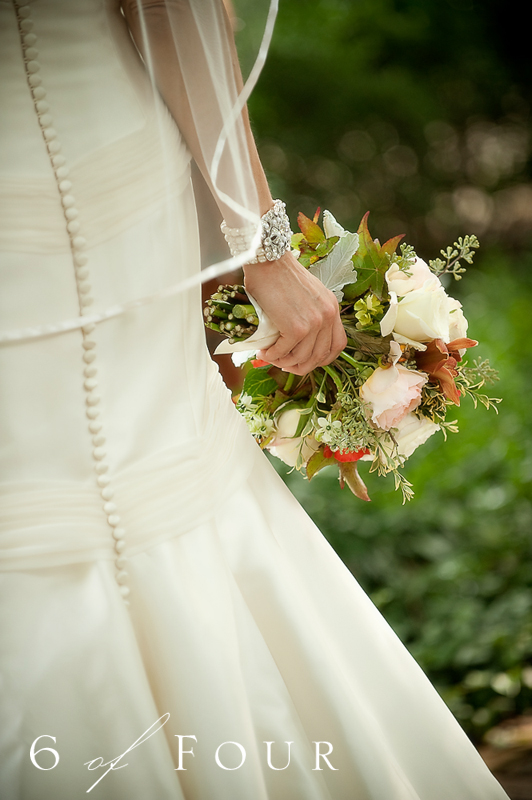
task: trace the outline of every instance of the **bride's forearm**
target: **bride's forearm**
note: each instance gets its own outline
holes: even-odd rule
[[[135,44],[152,71],[158,89],[181,132],[191,153],[216,200],[222,215],[230,227],[239,227],[246,223],[229,207],[218,196],[213,185],[208,165],[205,160],[205,147],[198,126],[214,124],[208,109],[217,109],[215,90],[207,64],[202,57],[202,47],[198,46],[195,81],[201,85],[203,96],[203,118],[193,115],[185,81],[176,52],[176,48],[166,4],[153,0],[122,0],[122,9]],[[242,117],[251,173],[244,178],[248,183],[252,180],[256,188],[260,215],[265,213],[273,204],[267,181],[260,161],[248,118],[247,109],[243,110]],[[217,182],[220,189],[233,198],[238,184],[237,174],[242,168],[242,160],[235,161],[227,147],[221,159]],[[241,74],[229,20],[220,1],[237,92],[242,88]],[[189,3],[174,3],[172,14],[179,14],[179,24],[190,32],[190,37],[198,36]],[[223,122],[221,118],[213,121],[220,131]],[[212,93],[212,103],[207,101]],[[244,199],[237,196],[238,203]]]

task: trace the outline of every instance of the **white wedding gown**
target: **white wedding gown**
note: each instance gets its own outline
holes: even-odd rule
[[[246,430],[205,348],[199,291],[188,292],[79,330],[0,345],[1,404],[0,483],[1,700],[0,751],[2,800],[80,800],[109,767],[99,766],[123,753],[160,718],[164,719],[91,790],[91,797],[113,800],[498,800],[507,798],[418,666],[275,473]],[[1,120],[0,176],[1,331],[53,323],[152,293],[199,269],[199,249],[188,155],[177,129],[162,105],[152,108],[145,75],[115,0],[0,0]],[[154,144],[154,115],[163,122],[167,148],[164,165]],[[328,756],[316,765],[315,747]],[[185,750],[179,771],[179,735]],[[265,741],[273,743],[270,768]]]

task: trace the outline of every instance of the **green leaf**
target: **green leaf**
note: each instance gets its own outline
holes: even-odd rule
[[[318,244],[315,251],[319,258],[323,258],[329,254],[336,243],[339,241],[340,237],[338,236],[333,236],[323,241]]]
[[[252,397],[264,397],[269,395],[273,392],[277,390],[278,386],[277,382],[268,373],[270,367],[260,367],[249,371],[244,380],[242,391]]]
[[[313,454],[307,463],[306,468],[306,475],[308,480],[310,481],[315,474],[325,467],[337,463],[334,458],[326,458],[321,448]]]
[[[346,300],[351,300],[370,290],[381,300],[385,299],[387,294],[385,282],[385,274],[389,266],[388,256],[394,253],[403,235],[395,236],[381,246],[378,240],[373,240],[369,232],[367,222],[369,211],[364,215],[358,230],[359,240],[359,247],[352,259],[358,278],[356,283],[347,285],[344,290],[344,296]]]

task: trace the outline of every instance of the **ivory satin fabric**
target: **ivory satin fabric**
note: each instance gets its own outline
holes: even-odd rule
[[[98,460],[88,427],[81,330],[0,347],[0,665],[1,693],[0,758],[2,800],[80,800],[107,768],[97,766],[120,756],[165,713],[166,724],[132,751],[91,790],[90,796],[106,800],[498,800],[507,798],[429,682],[321,534],[281,482],[247,432],[205,348],[198,290],[127,313],[97,326],[93,333],[105,456],[126,541],[128,608],[116,580],[114,540],[94,470]],[[185,278],[199,268],[199,248],[187,150],[162,103],[154,101],[115,0],[37,0],[29,4],[43,86],[66,161],[86,248],[94,310],[139,297]],[[5,330],[76,317],[80,314],[74,265],[56,181],[27,81],[17,15],[13,2],[0,0],[0,163],[1,329]],[[34,749],[53,747],[61,757],[55,769],[38,769],[30,759],[31,744],[42,735]],[[329,762],[315,770],[315,742],[330,742]],[[179,770],[178,735],[197,737],[184,740],[183,770]],[[53,766],[53,756],[43,752],[35,758],[43,767]],[[268,766],[265,742],[272,742],[273,769]]]

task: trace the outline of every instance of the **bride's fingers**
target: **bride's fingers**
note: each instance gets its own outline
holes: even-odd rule
[[[307,335],[299,344],[295,345],[287,355],[270,362],[283,369],[290,369],[292,366],[309,361],[316,350],[316,345],[320,337],[315,334]],[[325,345],[321,347],[325,351]],[[330,344],[330,333],[329,335],[329,346]],[[271,353],[269,357],[271,360]]]
[[[322,366],[330,362],[334,357],[331,353],[331,345],[332,341],[330,331],[323,331],[316,339],[315,346],[307,359],[300,359],[297,364],[290,366],[289,370],[299,375],[307,374],[317,367]]]
[[[334,360],[347,345],[347,336],[340,317],[338,317],[333,328],[331,339],[331,352],[332,356],[329,361],[323,363],[329,363]]]
[[[288,367],[289,371],[299,375],[304,375],[311,371],[317,367],[327,365],[336,359],[347,343],[347,338],[342,324],[340,320],[334,325],[332,333],[325,331],[317,337],[312,352],[308,358]]]
[[[280,362],[286,359],[290,360],[291,354],[301,345],[308,354],[312,351],[313,345],[316,338],[317,331],[313,331],[309,328],[301,326],[300,328],[296,328],[287,333],[282,332],[275,343],[261,352],[260,358],[280,366]],[[292,359],[292,364],[297,362]]]

